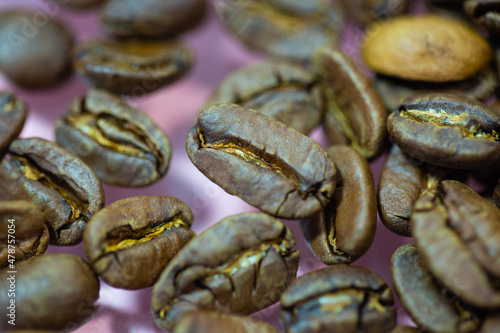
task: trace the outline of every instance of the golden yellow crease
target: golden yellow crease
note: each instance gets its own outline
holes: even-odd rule
[[[187,227],[187,224],[177,217],[171,221],[167,223],[157,226],[153,228],[149,228],[135,232],[131,233],[129,236],[130,238],[119,240],[111,240],[106,243],[105,248],[106,253],[118,251],[126,249],[136,245],[150,241],[156,238],[162,234],[166,231],[176,228]]]
[[[69,219],[69,223],[73,222],[81,216],[81,212],[76,201],[72,199],[70,195],[66,192],[59,186],[52,181],[48,176],[37,168],[25,158],[18,156],[12,156],[11,159],[17,161],[21,164],[21,169],[26,177],[31,180],[39,181],[41,183],[45,186],[53,189],[58,192],[61,197],[67,202],[70,207],[71,211],[71,215]]]

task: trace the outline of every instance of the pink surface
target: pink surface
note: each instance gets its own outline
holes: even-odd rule
[[[126,189],[105,185],[106,204],[131,196],[159,194],[178,197],[190,206],[194,214],[193,229],[198,233],[229,215],[256,210],[238,198],[227,194],[219,187],[211,182],[192,165],[185,152],[185,141],[187,134],[203,104],[221,80],[231,71],[242,66],[265,58],[246,49],[224,30],[215,11],[211,11],[202,25],[181,37],[196,51],[196,62],[188,76],[176,83],[143,98],[131,98],[130,102],[143,110],[153,118],[165,132],[171,141],[173,149],[173,155],[167,176],[159,182],[149,187],[138,189]],[[100,310],[94,319],[78,329],[77,333],[98,332],[139,332],[143,333],[162,332],[154,323],[150,310],[151,288],[138,291],[128,291],[112,288],[102,281],[99,302]],[[30,113],[22,137],[36,136],[54,140],[54,121],[64,113],[74,96],[84,96],[87,88],[76,75],[53,89],[41,91],[28,91],[10,84],[6,79],[0,76],[0,88],[13,91],[30,105]],[[98,11],[73,12],[55,5],[49,0],[23,0],[21,6],[19,0],[1,0],[0,9],[25,7],[62,19],[72,28],[78,41],[103,35],[98,24]],[[410,238],[398,237],[387,230],[379,220],[375,240],[367,254],[354,264],[373,269],[391,284],[389,265],[392,253],[403,244],[411,242]],[[297,240],[297,246],[301,251],[299,274],[324,267],[314,256],[305,243],[297,221],[284,221],[292,230]],[[278,316],[278,305],[274,305],[253,316],[280,327]],[[355,56],[358,52],[359,34],[352,29],[342,44],[346,51]],[[85,257],[83,245],[73,247],[50,247],[48,253],[66,252]],[[373,162],[371,166],[377,182],[385,156]],[[409,320],[398,305],[399,323],[408,324]],[[311,136],[324,144],[321,130],[316,130]]]

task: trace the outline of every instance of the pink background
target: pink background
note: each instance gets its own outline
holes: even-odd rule
[[[127,189],[105,185],[106,205],[131,196],[159,194],[178,197],[190,206],[194,214],[193,229],[198,233],[225,217],[235,214],[256,210],[238,198],[227,194],[220,188],[211,182],[192,165],[185,152],[185,141],[187,134],[203,104],[223,78],[234,69],[261,60],[264,56],[248,50],[223,29],[216,11],[212,9],[202,25],[180,37],[195,50],[196,62],[188,75],[180,81],[142,98],[134,98],[129,101],[144,111],[157,122],[170,139],[173,149],[173,154],[168,173],[162,180],[149,187],[137,189]],[[139,332],[143,333],[162,332],[154,323],[150,310],[151,288],[138,291],[127,291],[114,288],[101,281],[99,312],[91,321],[78,329],[77,333],[96,332]],[[84,96],[87,88],[83,82],[75,75],[56,87],[47,90],[29,91],[13,85],[0,75],[0,89],[11,90],[28,103],[30,110],[29,116],[21,137],[40,137],[54,141],[54,123],[65,111],[70,102],[77,96]],[[104,36],[98,24],[98,11],[75,12],[60,7],[48,0],[17,0],[1,0],[0,9],[25,7],[61,19],[74,31],[77,41]],[[371,250],[354,264],[371,268],[391,284],[389,265],[391,256],[396,249],[403,244],[411,242],[410,238],[398,237],[387,230],[379,221],[375,239]],[[284,221],[292,230],[297,240],[297,248],[302,251],[298,275],[324,267],[314,256],[305,243],[297,221]],[[352,55],[357,56],[361,32],[351,26],[343,39],[342,47]],[[277,303],[253,316],[279,327]],[[85,257],[82,244],[75,247],[50,247],[48,253],[65,252]],[[385,156],[370,163],[377,182]],[[399,323],[406,324],[411,323],[398,304]],[[318,129],[311,134],[313,138],[324,144],[323,133]]]

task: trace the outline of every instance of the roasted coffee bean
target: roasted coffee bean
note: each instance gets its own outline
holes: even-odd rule
[[[43,21],[40,21],[39,13],[35,12],[16,10],[0,11],[0,71],[17,84],[27,88],[45,88],[60,82],[68,74],[70,69],[71,49],[73,45],[73,37],[69,29],[59,20],[45,16]]]
[[[426,332],[454,332],[459,333],[472,332],[476,332],[480,326],[481,322],[474,310],[469,308],[454,295],[449,292],[441,286],[426,268],[418,254],[416,247],[412,244],[408,244],[401,247],[393,254],[391,262],[391,271],[394,287],[399,298],[404,308],[421,329]]]
[[[281,294],[295,277],[299,259],[299,251],[292,251],[295,240],[290,230],[280,221],[262,213],[246,213],[228,217],[203,232],[188,243],[169,263],[154,286],[152,298],[152,310],[156,323],[161,327],[168,330],[172,328],[181,317],[190,312],[207,311],[215,310],[224,313],[249,314],[275,303]]]
[[[418,156],[420,160],[434,165],[457,169],[469,169],[492,166],[500,163],[500,114],[478,102],[455,95],[445,94],[429,94],[407,99],[401,105],[398,110],[389,116],[387,124],[390,137],[404,152],[413,156]]]
[[[500,208],[500,177],[498,181],[498,182],[494,190],[494,194],[493,195],[494,201],[496,205],[496,206]]]
[[[4,91],[0,91],[0,160],[6,152],[8,147],[13,140],[18,137],[22,130],[27,117],[28,109],[26,103],[16,97],[16,96],[9,92]]]
[[[398,326],[389,332],[392,333],[418,333],[420,332],[416,327],[402,326]]]
[[[89,167],[82,161],[54,143],[38,138],[29,138],[14,140],[9,148],[9,158],[4,158],[0,165],[0,200],[25,200],[31,202],[43,212],[50,234],[50,244],[69,246],[81,242],[88,219],[104,205],[104,193],[101,183]]]
[[[346,10],[346,14],[358,25],[363,26],[377,23],[381,20],[386,19],[409,12],[408,11],[410,6],[410,0],[342,0],[342,4]]]
[[[375,273],[365,268],[340,264],[307,273],[299,278],[281,295],[280,304],[280,319],[287,333],[343,332],[348,333],[353,332],[388,332],[396,325],[396,313],[392,293],[386,282]]]
[[[500,327],[500,316],[498,312],[491,312],[493,313],[488,313],[485,318],[484,322],[481,328],[481,332],[484,333],[496,333]]]
[[[496,286],[500,276],[500,265],[498,259],[500,252],[500,210],[465,185],[455,181],[443,181],[440,185],[425,192],[416,202],[411,220],[412,226],[412,233],[419,253],[425,265],[436,279],[460,299],[476,307],[493,308],[500,306],[500,292]]]
[[[321,122],[323,111],[322,98],[320,88],[313,73],[308,71],[296,64],[281,60],[268,60],[236,70],[226,77],[212,97],[206,104],[207,107],[222,103],[232,103],[240,105],[246,108],[253,109],[278,120],[306,135]]]
[[[487,29],[490,33],[498,35],[500,34],[500,18],[499,14],[500,8],[500,0],[468,0],[463,3],[463,7],[465,11],[470,17],[474,19],[476,23],[483,27]]]
[[[336,189],[332,199],[324,211],[312,218],[302,220],[301,225],[305,238],[316,257],[326,264],[350,263],[356,260],[368,250],[372,243],[375,233],[377,221],[377,211],[375,187],[372,173],[366,160],[352,148],[345,146],[333,146],[327,151],[334,161],[337,170]]]
[[[329,48],[325,48],[316,54],[314,61],[317,74],[321,77],[323,92],[327,102],[324,123],[325,133],[332,144],[350,144],[363,156],[369,160],[380,155],[384,149],[387,138],[386,124],[387,118],[387,113],[382,101],[378,95],[371,82],[357,67],[351,59],[341,51]]]
[[[50,239],[48,229],[45,223],[44,217],[41,211],[30,203],[26,201],[0,201],[0,268],[9,267],[13,270],[16,264],[21,261],[26,260],[45,253]]]
[[[190,67],[193,60],[192,52],[188,47],[179,42],[149,41],[129,40],[121,41],[99,40],[92,40],[79,45],[76,49],[73,61],[74,68],[82,77],[96,87],[107,89],[111,91],[138,97],[154,91],[181,78]]]
[[[307,1],[293,0],[274,0],[270,1],[260,0],[246,1],[236,0],[222,0],[222,4],[219,8],[221,12],[223,21],[226,27],[244,43],[251,48],[276,56],[301,60],[307,60],[311,58],[319,47],[327,45],[336,45],[344,17],[343,11],[338,1],[324,0],[311,0]]]
[[[101,13],[101,25],[106,32],[113,35],[121,37],[163,37],[184,32],[194,27],[200,23],[205,15],[207,5],[205,0],[109,0],[105,5]]]
[[[418,95],[429,93],[451,93],[466,96],[464,97],[474,98],[482,101],[486,100],[494,94],[498,81],[498,76],[493,66],[487,66],[482,69],[474,76],[468,79],[462,81],[441,83],[417,81],[411,81],[393,78],[383,75],[377,75],[375,79],[375,86],[387,109],[391,112],[395,111],[400,105],[403,100]]]
[[[93,303],[99,298],[99,281],[86,261],[76,256],[68,254],[50,254],[16,264],[17,275],[12,276],[7,269],[0,271],[0,307],[7,310],[13,298],[15,301],[15,329],[35,329],[55,331],[71,331],[90,319],[98,309]],[[9,324],[6,317],[0,323],[0,329],[12,329],[13,326]],[[8,297],[11,284],[15,284],[15,298]]]
[[[166,174],[171,156],[171,147],[168,139],[160,128],[142,111],[131,106],[124,100],[103,90],[91,89],[84,100],[77,98],[71,105],[67,113],[56,122],[56,141],[64,148],[81,159],[92,168],[101,181],[120,186],[133,187],[146,186],[157,181]]]
[[[184,316],[180,318],[179,322],[175,327],[173,333],[230,333],[280,333],[280,330],[273,326],[250,317],[239,316],[223,314],[215,312],[196,312]]]
[[[89,221],[84,236],[84,243],[87,256],[96,273],[110,285],[118,288],[131,289],[139,289],[152,286],[165,266],[170,260],[195,234],[190,228],[193,218],[189,207],[177,198],[166,196],[140,196],[117,201],[96,213]]]
[[[385,226],[390,230],[399,235],[411,237],[411,226],[410,219],[414,204],[424,191],[435,186],[446,176],[450,173],[450,170],[426,164],[403,153],[397,145],[393,145],[382,170],[378,190],[378,207],[381,219]]]
[[[227,192],[237,196],[266,213],[282,218],[296,219],[310,217],[325,208],[335,189],[335,166],[325,150],[317,143],[280,122],[258,112],[230,104],[220,104],[206,109],[199,115],[197,123],[188,135],[186,146],[189,157],[195,166],[211,180],[220,186]]]
[[[98,5],[104,2],[104,0],[51,0],[54,2],[58,4],[59,5],[61,5],[69,7],[73,9],[86,9],[97,6]]]
[[[477,32],[461,21],[431,14],[420,16],[402,16],[380,23],[373,33],[366,36],[362,47],[363,59],[368,66],[379,73],[410,80],[417,80],[433,82],[442,82],[463,80],[474,75],[490,61],[492,51],[487,41]]]

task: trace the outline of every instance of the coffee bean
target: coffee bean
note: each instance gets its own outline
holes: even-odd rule
[[[105,40],[92,40],[81,44],[77,46],[73,60],[73,65],[76,71],[86,80],[96,87],[107,89],[114,92],[131,95],[136,98],[159,89],[179,79],[187,72],[193,60],[192,52],[188,47],[179,42],[150,41],[138,40],[113,41]]]
[[[500,327],[500,316],[498,312],[491,312],[493,313],[488,313],[485,318],[484,323],[481,328],[481,332],[484,333],[493,333],[498,332],[498,328]]]
[[[351,18],[357,25],[370,27],[373,24],[375,24],[382,20],[406,13],[408,12],[410,5],[410,0],[343,0],[342,3],[349,18]]]
[[[132,289],[139,289],[152,286],[165,266],[171,259],[195,234],[190,228],[193,218],[189,207],[177,198],[166,196],[140,196],[117,201],[101,210],[90,219],[84,235],[85,250],[88,258],[96,273],[109,284],[117,288]]]
[[[252,48],[275,56],[300,60],[307,60],[311,58],[319,47],[327,45],[336,45],[344,17],[343,11],[339,3],[326,0],[311,0],[306,2],[297,0],[280,0],[266,1],[262,0],[244,1],[222,0],[222,4],[218,8],[222,16],[222,20],[226,27],[246,45]]]
[[[463,3],[464,11],[472,18],[473,18],[476,23],[485,28],[491,33],[496,35],[500,34],[500,18],[498,15],[500,8],[500,1],[496,0],[468,0]]]
[[[36,256],[43,255],[47,249],[50,238],[48,230],[45,224],[44,216],[41,211],[30,203],[25,201],[0,201],[0,268],[10,267],[12,271],[16,264],[24,260],[30,259]]]
[[[225,78],[212,97],[206,104],[207,107],[222,103],[234,103],[260,112],[278,120],[306,135],[319,124],[323,114],[322,98],[320,88],[313,73],[294,63],[281,60],[269,60],[252,65],[246,66],[233,72]]]
[[[414,204],[424,191],[436,185],[444,178],[449,175],[451,170],[429,165],[403,153],[397,145],[393,145],[382,170],[378,190],[378,206],[381,220],[388,229],[399,235],[411,237],[411,226],[410,219]]]
[[[416,327],[402,326],[398,326],[389,332],[392,333],[418,333],[420,332]]]
[[[0,165],[0,200],[25,200],[31,202],[43,212],[50,234],[51,244],[68,246],[81,242],[88,219],[104,205],[104,192],[101,184],[91,169],[79,159],[54,143],[38,138],[26,138],[13,141],[9,149],[10,158],[4,158]]]
[[[428,332],[476,332],[480,326],[481,322],[474,310],[468,307],[455,296],[445,289],[436,280],[427,269],[418,254],[416,247],[412,244],[408,244],[400,247],[393,255],[391,262],[391,271],[394,287],[404,308],[423,331]]]
[[[292,283],[290,287],[281,295],[280,304],[280,320],[284,327],[286,332],[300,333],[333,332],[388,332],[396,325],[396,313],[392,293],[386,282],[375,273],[366,268],[339,264],[305,274]]]
[[[273,326],[250,317],[239,316],[223,314],[215,312],[198,312],[186,315],[180,318],[178,325],[175,326],[173,333],[211,333],[215,332],[220,333],[278,333],[281,331]]]
[[[250,314],[277,302],[279,296],[296,276],[299,258],[299,251],[292,251],[295,240],[290,230],[280,221],[262,213],[246,213],[228,217],[203,232],[188,243],[169,263],[154,286],[152,300],[152,310],[156,323],[165,330],[171,329],[181,317],[190,312],[207,311],[215,310],[223,313]]]
[[[191,29],[200,23],[205,15],[207,5],[205,0],[142,0],[138,2],[135,0],[109,0],[102,9],[101,16],[101,24],[103,29],[110,34],[121,37],[163,37],[184,32]]]
[[[56,141],[71,153],[81,158],[96,174],[104,182],[119,186],[136,187],[149,185],[161,179],[166,173],[169,165],[171,154],[170,142],[161,129],[145,113],[127,104],[125,100],[103,90],[91,89],[85,99],[76,98],[67,113],[56,122]]]
[[[73,9],[81,10],[86,9],[97,6],[104,2],[104,0],[51,0],[54,2],[59,5],[62,5],[70,8]]]
[[[26,88],[45,88],[60,82],[69,73],[70,67],[71,49],[73,45],[73,37],[70,29],[57,19],[51,18],[42,11],[36,12],[16,10],[0,11],[0,70],[15,83]]]
[[[378,27],[366,36],[362,48],[363,59],[369,67],[379,73],[404,79],[437,82],[442,82],[462,80],[474,75],[490,61],[492,53],[491,48],[486,40],[477,32],[461,21],[431,14],[420,16],[402,16],[380,23]]]
[[[323,212],[312,218],[302,220],[301,225],[305,238],[316,257],[326,264],[350,263],[356,260],[368,250],[372,243],[375,234],[377,219],[376,197],[373,176],[366,160],[352,148],[340,145],[331,147],[328,152],[334,161],[337,171],[336,189],[332,199]]]
[[[281,123],[263,114],[231,104],[220,104],[206,109],[199,115],[197,123],[189,133],[186,144],[188,155],[195,166],[210,179],[229,193],[237,196],[266,213],[282,218],[295,219],[309,217],[317,213],[326,206],[335,188],[335,167],[331,159],[321,146],[314,141]]]
[[[492,308],[500,306],[500,293],[495,286],[495,280],[500,279],[500,265],[497,259],[500,252],[500,210],[465,185],[455,181],[444,181],[439,185],[425,192],[418,200],[415,205],[411,221],[412,225],[412,234],[422,260],[433,276],[454,294],[465,302],[477,307]]]
[[[325,118],[323,123],[326,135],[332,144],[349,144],[367,159],[372,159],[380,155],[384,149],[387,137],[386,125],[387,113],[381,99],[378,95],[369,79],[363,74],[346,54],[338,50],[325,48],[316,54],[314,61],[317,74],[321,77],[323,91],[326,101],[326,109]]]
[[[494,190],[494,194],[493,195],[496,206],[500,208],[500,177],[498,181],[498,182]]]
[[[2,158],[6,152],[8,147],[13,140],[18,137],[22,130],[27,117],[28,109],[26,103],[19,99],[14,95],[12,93],[4,91],[0,91],[0,158]]]
[[[403,102],[397,111],[389,116],[387,124],[390,138],[407,154],[419,157],[422,161],[439,166],[457,169],[469,169],[492,166],[500,162],[500,114],[499,114],[478,102],[454,95],[429,94],[408,99]]]
[[[67,331],[70,327],[74,329],[89,320],[98,309],[93,303],[99,298],[99,281],[86,261],[76,256],[68,254],[50,254],[17,264],[16,268],[17,272],[12,280],[12,275],[6,270],[0,271],[0,307],[5,310],[10,304],[10,300],[15,299],[15,319],[16,329],[35,329],[57,331]],[[1,329],[11,329],[12,327],[5,318],[0,323]],[[15,298],[8,297],[12,282],[15,284]]]

